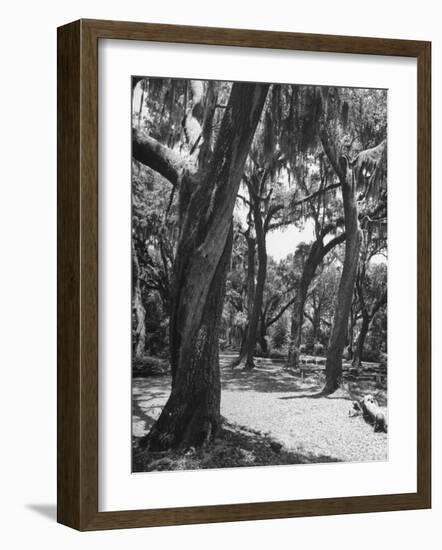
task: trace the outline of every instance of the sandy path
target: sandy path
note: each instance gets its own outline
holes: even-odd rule
[[[221,413],[228,421],[270,436],[284,445],[287,450],[300,452],[314,456],[325,456],[342,461],[363,461],[386,460],[388,448],[387,434],[374,432],[372,427],[364,422],[361,417],[350,417],[351,401],[344,391],[332,396],[316,398],[312,396],[319,388],[317,379],[307,379],[303,381],[284,370],[280,364],[267,360],[257,359],[257,369],[251,372],[245,372],[228,367],[229,357],[223,356],[221,361],[222,387]],[[133,435],[137,437],[144,435],[158,416],[169,394],[170,388],[169,377],[159,376],[147,379],[139,378],[134,379],[133,394]]]

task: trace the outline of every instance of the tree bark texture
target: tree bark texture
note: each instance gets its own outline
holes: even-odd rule
[[[230,258],[232,238],[232,216],[235,200],[254,133],[262,111],[268,89],[268,85],[235,83],[232,88],[215,147],[207,166],[200,167],[196,174],[182,173],[180,179],[180,231],[173,271],[173,289],[171,298],[170,341],[172,380],[172,392],[159,418],[147,436],[146,443],[149,449],[154,450],[200,446],[214,438],[220,422],[220,398],[218,340],[226,275]],[[158,148],[149,143],[157,165],[171,173],[174,178],[181,164],[174,161],[172,171],[170,163],[158,162]]]
[[[149,449],[154,451],[172,448],[184,448],[202,446],[214,438],[220,425],[220,396],[219,349],[218,344],[220,323],[224,297],[226,276],[231,253],[233,232],[231,228],[221,258],[210,285],[210,290],[204,308],[193,350],[186,348],[186,355],[179,357],[180,363],[176,367],[171,394],[159,418],[148,435]]]
[[[357,206],[352,179],[347,173],[348,166],[347,159],[340,157],[340,179],[343,199],[346,235],[345,254],[341,278],[338,291],[334,320],[327,353],[326,366],[326,382],[323,390],[323,394],[331,394],[339,388],[342,382],[342,357],[346,339],[348,319],[352,303],[353,293],[356,280],[359,257],[360,243],[360,235]]]

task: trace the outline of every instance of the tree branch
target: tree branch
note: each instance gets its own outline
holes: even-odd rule
[[[340,183],[336,183],[330,185],[315,192],[292,203],[290,206],[295,207],[313,199],[317,196],[328,191],[339,188],[341,184]]]
[[[385,290],[381,296],[373,305],[372,309],[370,313],[370,317],[373,318],[380,308],[387,303],[387,291]]]
[[[336,231],[337,228],[345,225],[345,221],[343,217],[339,217],[334,223],[330,223],[324,226],[323,226],[322,230],[320,234],[320,240],[324,240],[325,236],[332,232]]]
[[[184,160],[174,151],[158,142],[153,138],[144,134],[137,130],[133,129],[132,136],[132,155],[135,160],[149,167],[167,179],[173,186],[179,186],[180,180],[186,164]]]
[[[339,244],[343,243],[346,239],[346,233],[344,232],[330,240],[325,246],[323,250],[324,254],[324,256],[332,249]]]
[[[278,211],[283,209],[284,205],[282,204],[278,204],[280,205],[271,205],[266,215],[264,223],[264,232],[267,233],[270,227],[270,222],[272,218]]]
[[[314,325],[314,321],[312,317],[305,309],[304,311],[304,316],[309,320],[312,325]]]
[[[238,193],[237,196],[237,198],[241,199],[244,203],[245,204],[249,206],[250,206],[250,201],[247,199],[242,195]]]
[[[272,318],[268,321],[266,323],[266,328],[270,327],[273,324],[280,318],[283,314],[295,301],[297,297],[296,294],[290,301],[286,303],[278,313]]]

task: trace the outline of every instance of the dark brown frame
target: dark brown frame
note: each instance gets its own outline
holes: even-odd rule
[[[58,412],[58,522],[80,530],[91,530],[338,514],[430,508],[431,504],[431,282],[430,278],[431,82],[431,42],[228,29],[92,20],[80,20],[58,28]],[[418,220],[418,313],[417,440],[417,493],[349,497],[128,511],[98,512],[98,243],[98,176],[97,172],[98,142],[97,112],[98,108],[98,42],[100,38],[300,50],[308,51],[417,57],[418,75],[418,191],[417,198]]]

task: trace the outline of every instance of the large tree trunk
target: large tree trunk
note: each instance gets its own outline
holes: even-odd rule
[[[220,400],[218,346],[218,332],[221,315],[225,280],[231,248],[231,221],[236,196],[253,136],[263,108],[268,85],[234,83],[213,154],[208,167],[202,167],[196,176],[182,175],[180,191],[180,234],[175,261],[170,324],[170,341],[172,380],[172,392],[159,418],[147,436],[146,442],[150,450],[162,450],[202,445],[215,437],[220,422]],[[165,164],[158,163],[162,169]],[[158,154],[158,146],[154,153]]]
[[[148,436],[150,450],[160,450],[170,448],[183,448],[200,446],[210,441],[215,435],[220,425],[220,384],[218,339],[225,287],[225,283],[232,246],[232,229],[230,232],[222,256],[212,280],[197,336],[192,350],[187,347],[185,354],[180,357],[180,362],[175,371],[172,393],[161,414]]]
[[[354,193],[354,188],[351,178],[347,177],[347,161],[341,157],[341,169],[340,180],[342,189],[345,223],[346,237],[345,256],[339,288],[331,336],[327,353],[326,366],[326,380],[323,394],[331,394],[339,388],[342,382],[342,357],[346,339],[348,318],[350,311],[356,279],[359,256],[360,242],[360,237],[357,206]]]

